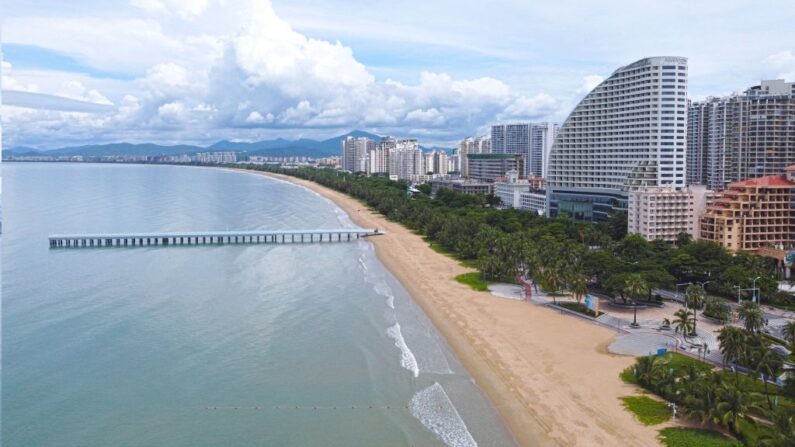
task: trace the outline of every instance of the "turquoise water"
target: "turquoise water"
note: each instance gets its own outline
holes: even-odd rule
[[[4,163],[2,261],[3,445],[12,446],[353,446],[406,445],[429,446],[513,445],[513,441],[493,409],[398,282],[380,265],[369,242],[327,244],[50,250],[47,245],[48,233],[127,232],[245,229],[303,229],[353,226],[345,214],[325,199],[301,187],[253,175],[202,168],[122,165]]]

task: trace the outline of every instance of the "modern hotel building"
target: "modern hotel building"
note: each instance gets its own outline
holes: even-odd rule
[[[607,218],[612,210],[627,210],[628,190],[646,187],[665,187],[677,190],[684,188],[686,169],[687,89],[687,59],[682,57],[654,57],[643,59],[618,69],[584,98],[561,126],[550,153],[547,182],[548,214],[553,216],[561,212],[568,213],[576,219],[592,221]]]

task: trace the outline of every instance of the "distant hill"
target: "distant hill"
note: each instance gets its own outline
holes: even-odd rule
[[[255,142],[232,142],[223,140],[206,147],[191,145],[179,145],[169,146],[146,143],[142,144],[120,143],[76,146],[47,150],[40,150],[27,147],[18,147],[4,150],[4,155],[22,155],[43,154],[57,156],[118,156],[122,155],[143,156],[193,154],[199,152],[225,151],[246,152],[251,155],[326,157],[340,154],[340,142],[349,136],[358,137],[367,137],[379,142],[381,137],[368,132],[356,130],[345,134],[321,141],[309,139],[288,140],[280,138]]]

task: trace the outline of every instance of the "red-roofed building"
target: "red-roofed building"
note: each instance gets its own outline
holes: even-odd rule
[[[784,175],[767,176],[730,183],[701,218],[701,239],[714,241],[733,251],[746,251],[773,257],[783,261],[786,256],[786,251],[795,247],[795,165],[787,167]]]

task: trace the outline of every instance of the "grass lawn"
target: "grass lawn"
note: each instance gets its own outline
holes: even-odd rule
[[[651,398],[647,396],[626,396],[621,398],[626,408],[630,411],[635,414],[639,421],[645,425],[656,425],[671,419],[671,410],[666,403]]]
[[[621,372],[619,376],[623,382],[630,384],[632,384],[637,385],[637,381],[635,376],[633,372],[633,365],[627,368]]]
[[[583,304],[574,302],[567,302],[563,301],[557,303],[558,306],[592,317],[596,317],[600,316],[603,312],[596,313],[589,309]]]
[[[455,279],[460,283],[465,284],[469,286],[473,289],[477,291],[488,291],[488,284],[483,278],[480,272],[471,272],[456,276]]]
[[[694,365],[698,370],[707,371],[714,368],[712,365],[675,352],[670,352],[666,355],[669,356],[669,367],[673,368],[675,372],[684,373],[686,369],[687,365]]]
[[[660,431],[659,438],[665,446],[670,447],[741,447],[743,444],[738,441],[731,439],[718,432],[707,430],[687,428],[666,428]]]

